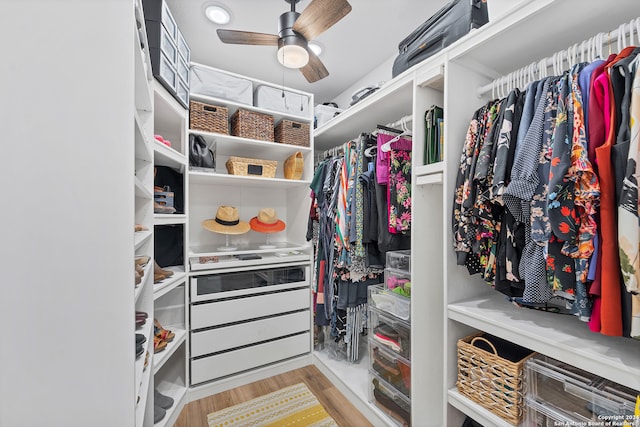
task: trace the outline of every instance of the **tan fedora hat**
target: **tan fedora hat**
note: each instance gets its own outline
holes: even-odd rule
[[[201,225],[208,230],[216,233],[234,235],[247,233],[250,229],[250,225],[246,222],[240,221],[238,211],[236,207],[228,206],[219,206],[215,218],[204,220]]]
[[[285,223],[281,220],[279,220],[274,209],[270,208],[264,208],[259,211],[257,216],[252,218],[249,223],[252,230],[263,233],[271,233],[283,231],[286,227]]]

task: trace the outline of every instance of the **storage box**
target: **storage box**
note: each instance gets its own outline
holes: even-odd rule
[[[328,105],[316,105],[314,110],[315,122],[315,128],[320,127],[345,110],[339,108]]]
[[[403,357],[386,349],[383,345],[369,338],[369,350],[370,354],[371,370],[390,384],[393,388],[401,393],[406,397],[410,397],[411,393],[411,363]]]
[[[189,125],[190,129],[214,133],[228,134],[228,109],[225,107],[205,103],[193,100],[190,101],[189,120]]]
[[[396,390],[383,379],[374,372],[370,372],[369,398],[370,402],[374,404],[381,409],[396,421],[401,426],[411,426],[411,400]]]
[[[370,307],[373,307],[405,321],[410,320],[410,313],[411,303],[410,299],[390,290],[386,289],[381,285],[368,286],[368,300]]]
[[[310,127],[308,123],[295,122],[290,120],[282,119],[275,128],[274,136],[276,142],[305,147],[309,147],[310,143]]]
[[[559,361],[539,355],[528,360],[525,365],[526,374],[525,393],[528,403],[536,407],[544,407],[545,411],[537,409],[538,413],[543,412],[547,418],[554,420],[569,421],[576,425],[580,422],[587,426],[587,422],[612,421],[614,426],[622,426],[625,419],[633,420],[635,401],[640,392],[623,386]],[[539,415],[531,411],[526,425],[536,425]]]
[[[370,305],[369,310],[369,331],[370,337],[373,341],[386,349],[399,355],[409,360],[411,356],[411,343],[410,324]]]
[[[252,82],[246,79],[237,77],[208,67],[195,64],[192,64],[190,71],[190,77],[191,93],[228,100],[248,105],[252,105]]]
[[[171,61],[164,55],[160,49],[151,48],[149,49],[152,65],[152,72],[154,76],[172,95],[176,94],[177,75],[177,71],[171,63]]]
[[[188,45],[181,32],[178,30],[177,44],[178,48],[179,55],[183,58],[186,63],[189,63],[190,59],[190,49]]]
[[[309,97],[306,95],[285,90],[272,86],[260,85],[255,88],[253,96],[254,105],[258,107],[306,118],[310,118],[309,105]]]
[[[458,365],[457,388],[460,393],[513,425],[517,425],[523,420],[524,406],[523,387],[525,362],[535,354],[530,350],[496,337],[481,332],[469,336],[458,341]]]
[[[385,268],[385,280],[384,284],[386,289],[398,295],[406,298],[410,298],[411,294],[411,275],[403,271],[390,268]]]
[[[277,167],[277,161],[266,160],[236,157],[232,156],[226,163],[226,167],[229,174],[233,175],[252,176],[256,176],[268,178],[274,178]]]
[[[392,269],[401,271],[409,274],[410,272],[411,250],[401,250],[399,251],[390,251],[386,253],[386,267]]]
[[[149,21],[145,23],[147,32],[147,37],[150,49],[160,49],[174,67],[177,62],[178,54],[178,49],[172,37],[161,23],[156,21]]]
[[[534,400],[526,399],[525,402],[525,411],[523,427],[553,427],[577,425],[572,423],[572,420],[568,418],[563,414],[555,411],[551,408],[545,405],[540,404]]]
[[[173,40],[177,40],[178,31],[178,27],[165,1],[163,0],[143,0],[143,8],[146,24],[148,27],[150,21],[154,21],[162,23]]]
[[[237,136],[250,139],[268,141],[274,141],[274,120],[273,116],[243,109],[239,109],[231,116],[231,134]]]
[[[168,191],[165,191],[161,192],[154,192],[154,201],[160,205],[164,207],[171,207],[175,208],[174,203],[174,192]]]

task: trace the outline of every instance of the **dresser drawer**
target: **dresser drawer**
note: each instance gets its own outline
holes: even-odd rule
[[[297,289],[216,301],[200,304],[191,304],[191,330],[223,325],[230,323],[299,310],[310,308],[310,291],[308,287]]]
[[[194,385],[265,365],[310,352],[310,333],[306,332],[301,334],[223,353],[191,360],[191,384]]]
[[[239,347],[273,339],[305,331],[309,331],[311,323],[310,310],[293,313],[219,328],[204,330],[191,333],[191,357],[196,357]]]

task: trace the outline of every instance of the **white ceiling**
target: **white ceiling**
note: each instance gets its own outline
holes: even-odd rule
[[[269,82],[282,83],[286,86],[314,93],[316,103],[330,101],[343,92],[381,63],[396,54],[398,43],[450,0],[349,0],[353,10],[335,25],[315,39],[324,48],[320,58],[330,73],[328,77],[310,85],[298,70],[285,69],[276,61],[276,47],[262,46],[228,45],[220,42],[216,33],[218,26],[207,20],[204,14],[205,7],[211,4],[222,4],[232,13],[231,23],[222,27],[227,29],[278,34],[278,16],[289,10],[290,4],[282,0],[167,0],[170,9],[191,49],[191,60],[197,62]],[[302,0],[295,8],[300,13],[312,0]]]

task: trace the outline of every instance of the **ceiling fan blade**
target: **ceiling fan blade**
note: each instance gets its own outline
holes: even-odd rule
[[[277,46],[279,37],[276,35],[252,32],[221,29],[217,29],[217,33],[220,39],[223,43],[234,44],[254,45]]]
[[[319,58],[314,52],[307,48],[309,55],[309,60],[307,64],[300,69],[302,73],[306,79],[309,83],[313,83],[326,77],[330,74],[322,62]]]
[[[302,12],[293,25],[293,30],[303,35],[307,40],[311,40],[318,36],[336,23],[350,12],[352,8],[347,0],[313,0]]]

